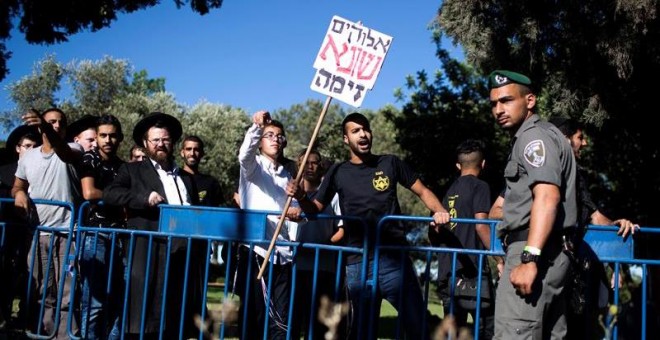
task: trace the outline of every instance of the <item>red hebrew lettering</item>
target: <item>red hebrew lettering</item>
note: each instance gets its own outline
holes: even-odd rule
[[[349,67],[345,67],[338,63],[338,65],[337,72],[347,74],[351,76],[353,76],[354,71],[357,59],[359,58],[360,52],[363,50],[359,47],[353,46],[352,45],[350,49],[352,53],[350,60],[350,65],[347,66]]]
[[[336,65],[339,66],[341,57],[348,51],[348,47],[346,43],[343,43],[341,47],[342,47],[342,51],[340,52],[337,47],[332,36],[333,35],[328,35],[328,40],[327,44],[323,47],[319,56],[324,60],[327,60],[326,51],[327,53],[328,48],[331,48],[336,62]]]
[[[366,52],[368,51],[364,51],[360,59],[359,64],[357,67],[357,79],[367,80],[371,79],[379,68],[382,62],[383,58],[380,56],[376,57],[376,61],[371,68],[370,73],[366,74],[367,70],[372,63],[375,56],[372,54]],[[365,63],[365,59],[369,60]]]

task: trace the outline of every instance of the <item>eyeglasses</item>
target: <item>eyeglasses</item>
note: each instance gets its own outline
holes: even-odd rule
[[[170,138],[154,138],[156,139],[147,140],[154,145],[158,145],[162,143],[164,145],[171,145],[172,141]]]
[[[281,143],[283,143],[286,141],[286,137],[285,136],[280,134],[276,135],[274,133],[270,132],[263,135],[262,138],[270,140],[276,140]]]

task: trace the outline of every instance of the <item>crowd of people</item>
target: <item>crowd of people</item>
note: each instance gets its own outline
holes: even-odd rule
[[[537,113],[533,81],[519,73],[499,69],[488,76],[493,119],[512,136],[511,155],[504,171],[505,189],[492,205],[489,186],[478,177],[485,165],[485,143],[467,139],[456,148],[458,176],[441,198],[423,184],[420,176],[398,156],[371,153],[373,137],[369,120],[361,113],[350,113],[342,122],[343,141],[350,153],[349,159],[329,166],[317,149],[301,151],[296,162],[283,156],[287,143],[285,127],[264,110],[254,113],[238,153],[240,173],[235,200],[224,199],[218,180],[198,170],[204,155],[204,142],[198,136],[186,135],[180,122],[174,116],[156,111],[140,119],[132,132],[130,159],[126,162],[117,155],[124,138],[121,122],[113,115],[86,116],[68,125],[66,114],[58,108],[28,112],[22,117],[24,124],[11,133],[6,144],[14,160],[0,168],[1,195],[14,199],[13,207],[3,204],[2,221],[6,222],[1,269],[15,281],[0,280],[0,326],[9,327],[14,297],[20,296],[20,329],[57,338],[116,339],[198,338],[194,315],[209,315],[203,297],[206,241],[175,238],[127,237],[115,230],[158,231],[160,204],[178,205],[231,206],[254,210],[283,211],[284,221],[278,216],[267,217],[265,238],[278,240],[271,255],[263,245],[243,244],[236,248],[236,277],[242,280],[233,286],[242,303],[239,319],[240,338],[286,339],[287,335],[323,338],[328,328],[316,316],[322,294],[351,305],[350,321],[339,337],[352,339],[375,338],[379,323],[367,321],[386,299],[398,312],[402,332],[410,339],[430,338],[434,326],[411,260],[396,250],[381,249],[374,273],[375,244],[406,246],[406,228],[398,222],[389,223],[377,234],[378,224],[385,215],[401,215],[397,189],[399,185],[415,194],[430,212],[429,238],[433,246],[485,250],[492,249],[490,225],[458,223],[449,219],[501,219],[496,231],[506,256],[497,259],[497,273],[476,256],[440,253],[439,291],[446,315],[453,315],[458,326],[467,326],[469,314],[480,317],[480,339],[551,339],[585,337],[584,323],[594,314],[567,315],[565,290],[586,224],[620,225],[623,238],[639,227],[626,219],[612,220],[600,213],[590,198],[577,164],[580,148],[586,144],[580,126],[569,120],[544,121]],[[85,200],[90,206],[79,226],[92,227],[72,243],[75,212],[59,205],[35,204],[35,200],[70,202],[77,207]],[[336,253],[322,250],[317,266],[313,250],[285,245],[291,241],[362,248],[338,260]],[[481,304],[455,298],[466,285],[481,276]],[[29,284],[35,297],[30,302],[19,292]],[[66,276],[71,265],[79,272],[79,282]],[[335,219],[308,218],[319,214],[339,216]],[[295,282],[294,307],[289,307]],[[69,254],[80,254],[73,263]],[[365,260],[369,272],[362,273]],[[180,146],[177,163],[175,147]],[[257,275],[263,265],[266,273]]]

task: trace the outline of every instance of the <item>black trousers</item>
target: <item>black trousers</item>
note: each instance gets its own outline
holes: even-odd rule
[[[237,279],[235,290],[241,299],[241,306],[239,310],[239,338],[244,339],[264,339],[264,328],[266,315],[268,314],[267,339],[286,339],[291,287],[290,283],[291,275],[291,264],[280,265],[269,262],[261,280],[257,280],[260,266],[264,263],[264,258],[245,247],[241,246],[239,252]],[[272,280],[270,294],[268,292],[270,274],[272,270]],[[269,297],[267,302],[265,296]]]

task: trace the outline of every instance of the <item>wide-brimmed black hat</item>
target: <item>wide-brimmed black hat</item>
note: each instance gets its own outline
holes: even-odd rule
[[[32,135],[32,139],[39,145],[41,144],[41,137],[37,126],[21,125],[12,130],[7,139],[5,147],[0,154],[0,156],[3,160],[0,164],[4,164],[18,160],[18,155],[16,152],[15,148],[23,137],[29,134]]]
[[[37,138],[36,142],[41,145],[41,139],[39,131],[36,126],[20,125],[13,130],[9,135],[6,141],[6,147],[9,151],[14,152],[14,148],[19,142],[21,138],[28,134],[33,134]]]
[[[69,143],[74,141],[72,140],[82,132],[88,129],[92,128],[96,129],[98,122],[98,116],[90,115],[88,114],[79,119],[67,126],[66,131],[66,139]]]
[[[135,143],[139,146],[143,146],[142,140],[144,135],[148,130],[150,128],[158,124],[167,128],[170,134],[170,137],[174,143],[182,136],[182,126],[178,119],[173,116],[159,112],[152,112],[140,120],[135,126],[133,132],[133,138]]]

